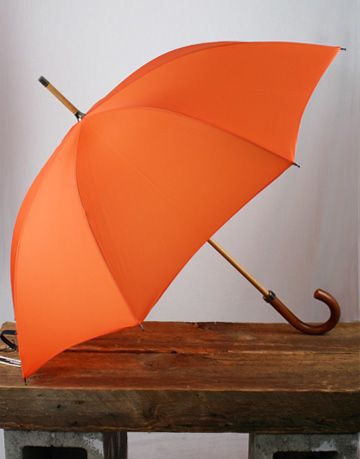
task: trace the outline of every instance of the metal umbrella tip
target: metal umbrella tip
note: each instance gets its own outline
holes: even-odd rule
[[[340,50],[345,51],[348,49],[344,47],[341,47]]]
[[[38,80],[42,85],[46,87],[50,84],[48,80],[45,77],[41,76],[40,76]]]

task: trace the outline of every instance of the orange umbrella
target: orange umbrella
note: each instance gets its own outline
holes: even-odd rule
[[[180,270],[207,240],[260,290],[265,298],[297,328],[308,333],[321,333],[333,327],[339,319],[339,309],[335,299],[322,290],[316,295],[330,306],[331,316],[326,324],[314,326],[299,321],[273,293],[263,287],[248,274],[210,237],[245,204],[293,164],[298,130],[304,108],[319,79],[339,51],[339,47],[292,43],[267,43],[218,42],[201,44],[174,50],[150,62],[131,75],[83,115],[42,77],[41,82],[64,102],[81,121],[73,126],[35,179],[21,207],[14,230],[11,259],[11,277],[20,356],[24,377],[29,376],[52,357],[71,346],[94,337],[141,323]]]

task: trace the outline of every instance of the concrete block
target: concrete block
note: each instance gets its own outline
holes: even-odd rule
[[[27,431],[5,430],[4,434],[5,444],[5,455],[6,459],[110,459],[125,459],[127,456],[127,436],[126,432],[97,433],[57,432],[33,431]]]
[[[296,434],[292,435],[268,434],[250,434],[249,441],[249,459],[360,459],[359,434]]]

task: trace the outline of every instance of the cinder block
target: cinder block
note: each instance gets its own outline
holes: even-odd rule
[[[23,431],[7,430],[4,432],[5,444],[5,455],[6,459],[110,459],[125,459],[127,456],[127,432],[101,433],[50,432],[40,431]]]
[[[249,441],[249,459],[360,459],[359,434],[296,434],[292,435],[270,434],[250,434]]]

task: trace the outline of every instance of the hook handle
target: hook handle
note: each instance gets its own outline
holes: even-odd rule
[[[322,324],[314,325],[309,324],[302,321],[294,314],[290,311],[286,305],[270,290],[267,297],[264,296],[264,300],[271,304],[292,326],[303,333],[313,335],[317,335],[325,333],[334,328],[340,319],[340,307],[336,299],[329,293],[321,289],[317,289],[314,293],[314,298],[323,302],[327,305],[330,311],[330,316],[328,320]]]

